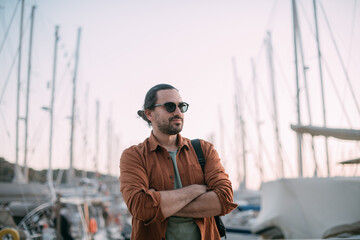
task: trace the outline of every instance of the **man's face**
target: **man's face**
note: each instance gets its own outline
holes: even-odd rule
[[[149,120],[151,121],[154,130],[158,130],[165,134],[174,135],[178,134],[182,130],[184,121],[184,112],[183,114],[177,106],[174,112],[170,113],[166,110],[165,106],[158,106],[153,110],[151,111]],[[157,100],[156,104],[163,104],[168,102],[172,102],[178,105],[183,100],[177,90],[173,89],[169,89],[167,90],[161,90],[157,92]]]

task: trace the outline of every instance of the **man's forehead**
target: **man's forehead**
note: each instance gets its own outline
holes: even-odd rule
[[[181,102],[182,100],[182,99],[179,93],[176,89],[166,89],[164,90],[159,90],[157,93],[157,98],[158,102],[168,101]]]

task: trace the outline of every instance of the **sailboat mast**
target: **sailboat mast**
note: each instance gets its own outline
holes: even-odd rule
[[[27,82],[26,102],[26,114],[24,119],[25,121],[25,138],[24,157],[24,176],[26,183],[28,180],[28,169],[27,162],[28,142],[28,128],[29,108],[29,96],[30,90],[31,70],[31,66],[32,46],[33,35],[34,15],[36,7],[34,6],[32,7],[31,16],[31,26],[30,35],[29,50],[28,63]]]
[[[302,66],[303,76],[305,89],[306,97],[307,108],[309,124],[312,125],[312,121],[311,108],[310,99],[309,88],[307,78],[307,67],[305,64],[304,54],[302,40],[301,34],[301,30],[299,25],[296,26],[296,27],[298,31],[297,38],[299,42],[299,48]],[[316,155],[315,148],[314,136],[311,136],[311,146],[313,157],[315,167],[314,172],[314,177],[318,176],[318,167]]]
[[[242,150],[243,168],[243,188],[246,189],[247,185],[247,162],[246,155],[245,138],[246,134],[245,129],[245,123],[243,117],[243,113],[241,110],[240,114],[240,118],[241,130],[242,146]]]
[[[220,130],[220,142],[221,158],[222,163],[225,169],[229,168],[226,160],[227,159],[225,155],[225,147],[224,138],[225,132],[223,120],[222,116],[223,116],[221,109],[221,107],[219,104],[218,109],[219,124]]]
[[[245,142],[245,129],[244,125],[245,125],[243,118],[243,110],[242,112],[243,107],[242,100],[241,102],[240,98],[242,95],[240,91],[242,90],[240,81],[239,80],[236,69],[236,61],[234,57],[233,60],[234,77],[235,83],[235,96],[236,112],[236,116],[237,128],[240,128],[241,141],[242,155],[243,173],[243,177],[241,181],[240,182],[240,187],[242,188],[246,188],[247,182],[246,184],[247,174],[246,153]],[[236,129],[236,132],[238,132],[238,129]]]
[[[19,168],[19,130],[20,110],[20,96],[21,76],[21,64],[22,44],[23,23],[24,7],[24,0],[22,0],[21,4],[20,29],[19,46],[18,65],[18,69],[17,90],[17,100],[16,121],[16,151],[15,155],[16,160],[15,169],[15,182],[19,182],[20,178],[19,174],[21,174],[21,172]]]
[[[267,44],[267,48],[269,68],[271,85],[272,90],[273,110],[274,115],[273,118],[275,131],[276,143],[277,156],[277,160],[279,163],[279,174],[282,179],[284,176],[284,163],[281,152],[281,144],[279,131],[278,122],[278,114],[277,107],[276,90],[274,73],[273,60],[273,52],[271,40],[271,34],[272,33],[268,32]]]
[[[70,145],[70,166],[67,177],[67,182],[69,183],[73,182],[74,175],[73,162],[73,150],[74,140],[75,120],[75,115],[76,95],[76,86],[77,74],[79,55],[80,40],[81,34],[81,28],[78,29],[77,43],[75,65],[73,80],[73,93],[72,106],[71,125]]]
[[[263,146],[260,128],[259,112],[258,95],[258,90],[256,74],[254,61],[255,60],[251,59],[251,63],[253,72],[253,76],[254,92],[255,109],[256,119],[257,134],[258,142],[258,157],[257,155],[258,161],[258,166],[260,174],[261,183],[263,183],[264,177],[263,169],[262,152]]]
[[[96,102],[96,125],[95,142],[95,156],[94,160],[95,174],[97,178],[98,170],[98,164],[99,146],[99,119],[100,103],[98,99]]]
[[[316,0],[313,0],[314,14],[315,24],[316,32],[316,36],[318,55],[318,59],[319,69],[321,88],[322,103],[323,117],[323,126],[326,127],[327,125],[326,115],[325,100],[324,88],[323,81],[322,67],[322,63],[321,59],[322,59],[320,47],[319,37],[319,33],[317,15]],[[328,139],[329,138],[325,137],[325,146],[326,154],[327,168],[327,172],[328,178],[330,175],[330,165],[328,147]]]
[[[112,153],[112,141],[113,137],[112,132],[112,106],[110,109],[110,115],[108,119],[107,126],[108,135],[107,144],[107,169],[108,175],[111,175],[111,171]]]
[[[86,88],[85,103],[86,103],[85,110],[85,126],[83,139],[84,143],[83,148],[83,155],[84,159],[83,164],[83,177],[85,178],[87,173],[86,173],[87,159],[88,141],[87,130],[88,132],[88,108],[89,90],[89,85],[88,83]]]
[[[298,64],[297,47],[297,43],[296,39],[297,33],[297,13],[295,0],[292,0],[293,23],[293,31],[294,49],[295,67],[296,87],[296,91],[297,115],[298,125],[301,125],[300,104],[300,98],[299,77]],[[302,149],[302,134],[297,132],[297,144],[298,164],[298,173],[299,177],[303,177],[303,170]]]
[[[57,56],[57,52],[59,37],[58,33],[59,29],[59,26],[55,26],[55,37],[54,56],[53,63],[52,84],[52,90],[50,106],[49,110],[50,112],[50,126],[49,147],[49,164],[48,169],[47,180],[52,187],[53,178],[52,165],[52,151],[53,131],[53,120],[54,104],[55,96],[56,78],[56,74]]]

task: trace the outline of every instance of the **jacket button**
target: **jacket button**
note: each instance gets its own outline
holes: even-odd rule
[[[170,175],[170,179],[174,178],[172,177],[174,176]]]

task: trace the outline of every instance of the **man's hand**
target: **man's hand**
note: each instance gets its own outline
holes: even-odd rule
[[[221,207],[219,199],[216,193],[212,191],[210,191],[201,195],[192,201],[187,205],[181,209],[181,210],[174,214],[174,216],[185,217],[199,218],[216,216],[220,214],[221,212]]]
[[[160,204],[162,213],[165,218],[172,216],[183,208],[196,198],[205,193],[207,188],[205,185],[194,184],[179,189],[166,191],[159,191],[161,198],[161,202]],[[150,191],[155,191],[154,189],[150,189]]]

